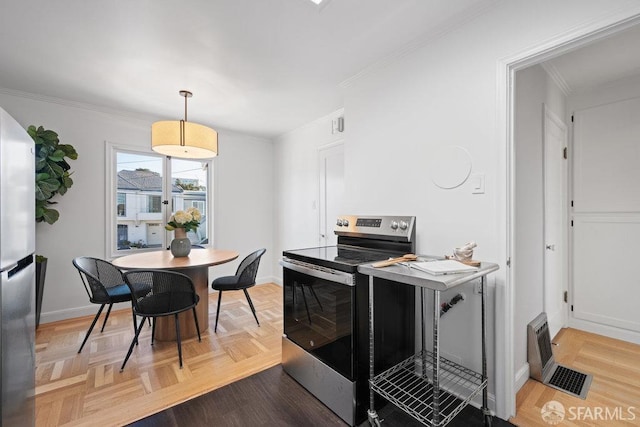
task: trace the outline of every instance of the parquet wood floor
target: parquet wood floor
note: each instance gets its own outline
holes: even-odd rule
[[[518,426],[525,427],[545,427],[552,425],[542,419],[541,412],[545,404],[550,401],[560,402],[565,408],[564,419],[557,425],[566,427],[587,426],[640,426],[640,345],[614,339],[574,329],[567,328],[561,330],[552,341],[558,345],[553,346],[554,357],[557,363],[576,370],[593,375],[593,380],[586,401],[529,379],[517,394],[516,405],[516,416],[509,420]]]
[[[103,314],[81,354],[77,352],[93,316],[40,325],[36,334],[36,426],[119,426],[127,424],[275,365],[281,363],[282,309],[282,288],[274,284],[257,285],[249,291],[257,311],[261,326],[256,324],[243,293],[239,291],[224,292],[217,334],[213,333],[217,292],[209,295],[210,313],[209,328],[202,336],[202,343],[195,338],[182,341],[183,369],[179,369],[177,348],[174,342],[156,342],[150,346],[151,328],[146,326],[123,373],[118,372],[134,333],[129,309],[112,312],[104,331],[99,333]]]

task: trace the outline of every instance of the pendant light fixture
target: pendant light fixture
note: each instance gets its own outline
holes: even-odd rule
[[[174,121],[160,121],[153,123],[151,133],[152,147],[153,151],[168,156],[180,158],[199,159],[214,158],[218,153],[218,136],[216,131],[208,127],[195,123],[187,121],[187,99],[193,96],[191,92],[186,90],[182,90],[178,93],[185,99],[184,103],[184,120]]]

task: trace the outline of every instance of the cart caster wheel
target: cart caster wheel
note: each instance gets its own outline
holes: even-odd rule
[[[380,420],[376,411],[368,410],[367,413],[368,419],[370,426],[375,427],[381,427],[381,420]]]

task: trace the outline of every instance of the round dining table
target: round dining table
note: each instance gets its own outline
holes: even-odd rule
[[[138,253],[124,256],[114,259],[112,263],[123,270],[142,269],[158,269],[175,271],[185,274],[192,279],[196,291],[200,299],[196,307],[196,313],[201,333],[205,332],[209,326],[209,286],[208,271],[209,267],[229,262],[237,258],[240,253],[233,251],[208,248],[193,248],[187,257],[174,257],[169,250],[164,250]],[[161,341],[176,341],[175,321],[172,315],[156,318],[155,339]],[[197,336],[197,332],[191,310],[179,314],[181,340]]]

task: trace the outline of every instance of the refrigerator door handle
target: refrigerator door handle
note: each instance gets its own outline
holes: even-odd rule
[[[10,278],[16,274],[23,270],[33,263],[33,256],[34,255],[30,254],[8,268],[7,267],[8,273],[8,277]]]
[[[18,263],[14,263],[10,265],[9,265],[4,269],[2,271],[12,272],[14,269],[18,267]]]

